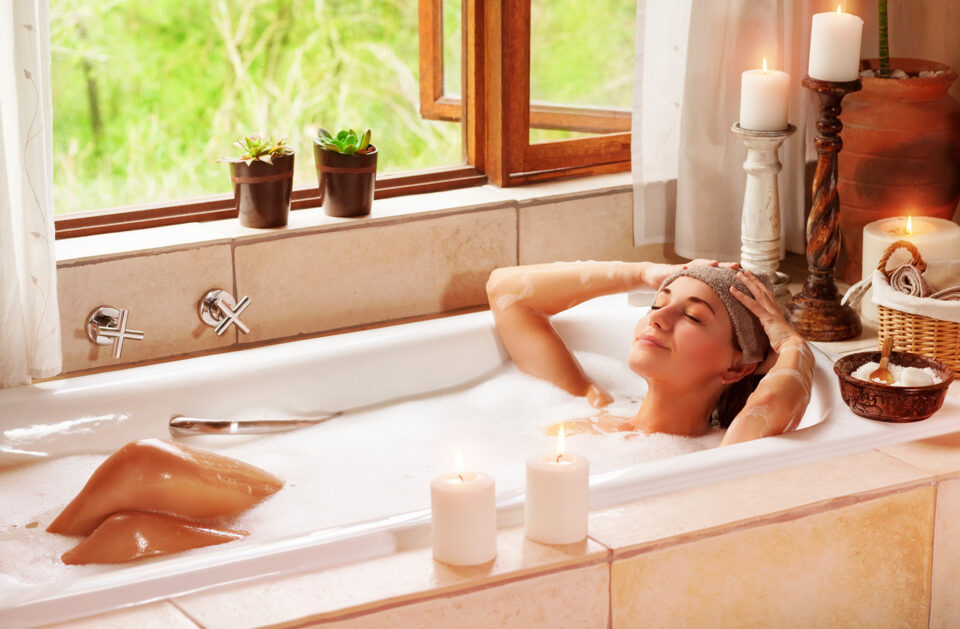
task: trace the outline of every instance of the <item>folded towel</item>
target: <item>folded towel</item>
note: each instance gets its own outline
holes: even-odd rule
[[[958,285],[935,292],[928,296],[932,299],[936,299],[946,301],[960,301],[960,285]]]
[[[890,286],[895,290],[908,295],[918,297],[927,297],[933,292],[921,273],[917,268],[910,264],[903,264],[895,269],[891,274],[889,278]]]

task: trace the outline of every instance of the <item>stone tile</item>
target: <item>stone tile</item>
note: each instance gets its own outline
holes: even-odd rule
[[[933,558],[930,629],[952,629],[960,626],[960,543],[960,480],[951,480],[939,483],[937,490],[936,512],[933,539]]]
[[[234,289],[230,246],[214,245],[188,250],[147,254],[128,258],[85,264],[61,266],[58,270],[58,284],[64,367],[64,372],[135,362],[226,346],[236,341],[236,334],[232,330],[220,337],[198,319],[197,304],[207,289],[215,288]],[[144,341],[124,341],[121,359],[112,359],[110,346],[96,346],[88,339],[85,329],[87,315],[101,304],[129,310],[128,329],[144,331]]]
[[[869,491],[919,482],[929,476],[921,470],[877,451],[861,453],[653,497],[590,514],[590,537],[614,550],[617,555],[644,547],[653,547],[678,536],[698,536],[715,533],[718,529],[771,518],[799,508],[814,510],[825,507],[832,500]]]
[[[516,217],[514,208],[479,211],[357,229],[313,234],[238,245],[234,251],[238,291],[252,299],[246,319],[253,332],[240,340],[244,342],[281,338],[486,304],[485,284],[490,272],[499,266],[516,264]]]
[[[132,627],[139,629],[196,629],[197,625],[170,603],[164,601],[129,608],[54,625],[48,625],[47,627],[59,629],[128,629]]]
[[[519,238],[520,264],[592,259],[633,261],[648,260],[679,262],[684,260],[674,255],[671,244],[652,245],[633,247],[633,219],[632,192],[628,191],[587,198],[579,198],[553,203],[544,203],[519,208]]]
[[[358,218],[340,218],[326,215],[322,207],[293,210],[289,215],[288,224],[282,228],[258,229],[245,227],[240,224],[238,219],[228,219],[211,222],[209,226],[223,235],[236,238],[251,237],[271,237],[295,230],[312,232],[373,226],[386,222],[394,222],[398,219],[426,214],[456,213],[484,208],[489,209],[496,207],[513,207],[514,201],[501,192],[500,188],[493,186],[478,186],[439,192],[400,196],[375,200],[370,215]]]
[[[615,173],[574,178],[557,179],[535,184],[505,188],[501,189],[504,195],[516,200],[521,206],[529,204],[542,203],[546,201],[556,202],[581,196],[603,194],[607,192],[632,192],[633,184],[631,172]]]
[[[455,627],[459,629],[484,629],[495,627],[506,629],[528,629],[532,627],[548,627],[578,629],[603,629],[608,626],[609,604],[609,568],[605,564],[531,578],[505,585],[451,597],[444,597],[374,613],[347,620],[310,626],[327,629],[404,629],[412,627]]]
[[[498,556],[493,562],[476,567],[456,568],[433,561],[430,547],[407,550],[388,556],[321,571],[273,577],[178,597],[174,601],[187,614],[205,627],[216,629],[289,624],[300,626],[308,622],[323,622],[404,603],[410,603],[434,596],[450,596],[462,590],[493,585],[502,581],[601,562],[597,567],[607,573],[606,549],[592,541],[564,546],[541,545],[525,539],[521,527],[502,530],[498,537]],[[602,599],[608,598],[605,579]],[[555,587],[547,580],[545,587]]]
[[[612,590],[613,627],[926,627],[930,589],[930,562],[934,493],[932,485],[911,490],[788,521],[746,529],[616,561],[612,569]]]
[[[182,249],[226,242],[225,236],[211,227],[212,223],[186,223],[171,225],[56,240],[55,250],[58,262],[102,261],[106,259],[141,252],[150,251],[154,253],[167,250]]]
[[[960,472],[960,432],[938,437],[899,444],[881,448],[882,451],[892,456],[909,463],[914,466],[936,475],[950,475]]]

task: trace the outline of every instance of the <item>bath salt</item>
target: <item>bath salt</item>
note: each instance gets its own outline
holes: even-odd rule
[[[909,387],[926,386],[939,383],[941,380],[937,373],[931,368],[905,367],[888,363],[888,370],[895,379],[891,386]],[[879,368],[879,362],[868,362],[852,372],[852,376],[861,380],[870,381],[870,374]]]
[[[219,453],[264,469],[286,481],[282,490],[222,525],[251,533],[246,540],[188,551],[175,556],[215,553],[231,545],[264,542],[428,508],[430,479],[454,470],[456,450],[462,453],[464,468],[494,476],[499,496],[523,491],[526,459],[536,454],[554,452],[557,437],[545,435],[545,429],[560,422],[599,416],[600,412],[584,400],[537,378],[522,374],[511,362],[480,382],[364,408],[348,410],[339,417],[312,427],[274,435],[198,436],[180,440],[186,445]],[[53,583],[102,572],[134,569],[148,561],[165,561],[164,557],[120,565],[63,566],[59,556],[82,539],[46,533],[45,528],[82,487],[107,454],[67,456],[7,469],[0,474],[0,492],[4,505],[15,505],[0,522],[0,598],[25,586]],[[592,475],[616,471],[651,461],[717,447],[725,431],[716,428],[698,438],[636,432],[586,432],[567,436],[567,451],[589,458]],[[646,383],[619,360],[595,354],[577,353],[586,373],[615,399],[605,410],[611,416],[630,418],[636,414],[646,390]],[[266,404],[249,412],[264,417],[290,416],[279,407]]]

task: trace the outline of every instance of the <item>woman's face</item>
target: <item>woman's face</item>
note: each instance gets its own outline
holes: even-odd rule
[[[713,383],[719,384],[724,372],[739,361],[740,356],[732,341],[732,324],[720,298],[706,284],[694,278],[681,276],[658,293],[649,314],[640,320],[636,326],[629,364],[631,369],[648,380],[660,381],[677,389],[685,390]]]

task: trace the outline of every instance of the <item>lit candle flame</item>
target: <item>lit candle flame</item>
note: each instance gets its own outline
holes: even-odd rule
[[[565,429],[563,424],[561,424],[558,434],[557,443],[557,462],[559,462],[564,454],[565,444]]]
[[[906,235],[912,235],[912,217],[913,216],[909,215],[908,216],[906,224]]]
[[[462,453],[460,449],[457,449],[455,453],[455,467],[456,473],[460,481],[463,482],[463,474],[462,476],[464,466]]]
[[[763,57],[762,64],[762,72],[765,73],[767,72],[767,61],[765,57]]]
[[[841,6],[841,4],[838,4],[837,8],[837,12],[838,14],[842,13]]]

